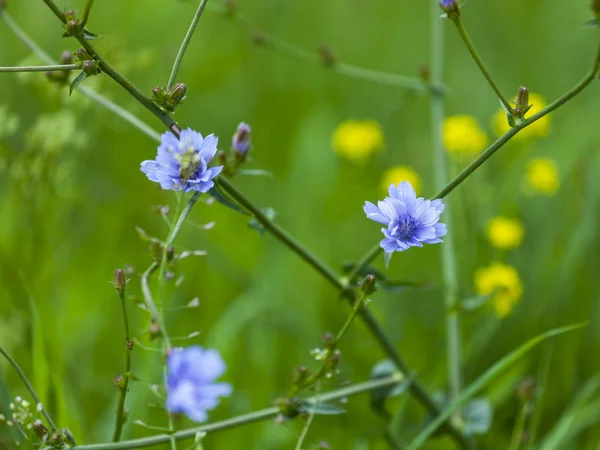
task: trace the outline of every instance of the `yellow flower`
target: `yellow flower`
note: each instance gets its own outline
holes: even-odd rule
[[[489,221],[487,229],[487,236],[490,243],[493,247],[500,249],[513,249],[519,247],[522,241],[524,233],[524,229],[522,223],[518,220],[500,216],[498,216]]]
[[[546,115],[522,130],[511,139],[516,140],[524,140],[531,137],[544,137],[549,134],[550,122],[549,115]],[[492,122],[492,126],[496,134],[500,136],[507,132],[510,128],[506,115],[503,109],[500,109],[493,117]],[[529,104],[532,106],[525,116],[527,118],[539,112],[547,106],[547,102],[541,94],[535,93],[529,93]]]
[[[560,185],[560,180],[556,163],[550,159],[539,158],[530,160],[527,166],[526,178],[528,184],[534,192],[549,195],[555,194]]]
[[[493,294],[491,300],[496,314],[500,317],[504,317],[509,314],[522,295],[522,284],[517,271],[514,267],[503,264],[496,261],[489,266],[477,270],[475,274],[475,284],[476,290],[479,295],[484,295]]]
[[[363,163],[374,153],[382,149],[384,142],[383,133],[380,124],[375,121],[367,120],[363,121],[347,120],[338,125],[333,134],[332,143],[334,149],[339,155],[356,163]]]
[[[388,169],[383,175],[381,186],[383,192],[388,193],[388,187],[392,184],[396,185],[402,181],[406,181],[410,183],[418,195],[420,193],[421,181],[419,176],[411,167],[399,165]]]
[[[486,133],[482,130],[474,117],[469,115],[457,115],[446,118],[443,124],[443,142],[446,150],[458,158],[462,158],[472,156],[480,152],[486,147],[488,140]]]

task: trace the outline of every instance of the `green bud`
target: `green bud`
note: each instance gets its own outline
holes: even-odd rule
[[[332,333],[328,332],[327,332],[322,336],[322,341],[324,345],[327,349],[331,349],[335,346],[336,342],[335,341],[335,337]]]
[[[41,421],[41,420],[37,419],[33,424],[33,429],[38,438],[42,440],[45,440],[48,435],[49,431],[48,430]]]
[[[515,116],[522,118],[527,112],[531,107],[529,104],[529,90],[525,87],[520,87],[515,100],[515,107],[514,112]]]
[[[294,371],[292,378],[292,384],[296,386],[301,386],[308,377],[309,375],[309,371],[305,366],[301,366],[297,368]]]
[[[65,30],[63,37],[75,36],[79,34],[80,29],[80,25],[78,21],[74,19],[70,20],[67,20],[67,21],[64,26]]]
[[[60,62],[62,64],[71,64],[73,61],[73,54],[70,52],[66,50],[61,53]]]
[[[376,280],[374,275],[368,275],[364,280],[362,285],[361,287],[362,293],[366,296],[370,295],[374,292],[376,291]]]
[[[77,16],[77,15],[76,11],[72,10],[69,10],[65,12],[65,20],[68,22],[74,20],[76,20]]]
[[[97,75],[95,74],[99,73],[98,63],[92,60],[85,60],[82,65],[82,69],[84,73],[88,76]]]
[[[115,280],[114,285],[117,290],[117,291],[122,292],[125,290],[126,284],[126,279],[123,270],[119,269],[115,271]]]
[[[173,109],[179,105],[185,98],[187,89],[185,84],[179,83],[172,87],[168,94],[167,99],[170,105]]]
[[[280,397],[275,400],[274,405],[279,408],[282,415],[286,418],[293,418],[297,416],[300,412],[298,406],[297,402],[296,402],[291,399],[284,397]]]

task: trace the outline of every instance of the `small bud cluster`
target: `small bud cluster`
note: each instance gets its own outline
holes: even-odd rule
[[[64,26],[65,32],[62,37],[78,36],[80,33],[82,27],[77,17],[77,13],[73,10],[65,11],[65,22]]]
[[[174,113],[175,109],[185,100],[187,89],[186,85],[182,83],[179,83],[168,89],[162,86],[158,86],[152,89],[152,98],[155,104],[160,107],[164,111],[170,113]]]
[[[80,65],[86,77],[92,76],[100,73],[100,69],[97,61],[84,49],[80,48],[73,56],[73,63]]]
[[[217,155],[220,165],[221,163],[224,167],[223,171],[225,175],[230,177],[234,175],[237,171],[245,162],[251,146],[251,128],[246,122],[241,122],[233,135],[231,149],[229,154],[221,150]]]

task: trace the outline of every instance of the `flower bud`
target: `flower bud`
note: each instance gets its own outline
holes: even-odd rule
[[[41,420],[37,419],[33,424],[33,429],[39,439],[44,440],[48,435],[48,430],[41,421]]]
[[[460,15],[460,11],[459,7],[458,2],[457,0],[440,0],[440,6],[446,13],[448,17],[448,18],[453,19],[458,18]]]
[[[274,405],[278,407],[282,415],[286,418],[293,418],[299,415],[299,409],[297,403],[291,399],[284,397],[280,397],[275,400]]]
[[[130,340],[127,340],[126,342],[126,346],[129,351],[133,350],[134,346],[134,342]]]
[[[76,19],[77,15],[76,11],[72,10],[69,10],[65,12],[65,19],[67,22]]]
[[[323,335],[322,339],[323,343],[326,348],[331,349],[335,346],[335,338],[333,334],[329,332],[327,332]]]
[[[268,40],[267,36],[264,32],[260,31],[255,31],[252,35],[252,42],[257,45],[262,45],[266,44]]]
[[[65,34],[63,36],[67,37],[68,36],[75,36],[79,33],[80,29],[80,26],[78,21],[74,19],[67,21],[64,26],[65,30]]]
[[[366,296],[370,295],[377,290],[376,287],[376,280],[374,275],[371,274],[366,276],[361,287],[361,289],[362,293]]]
[[[117,291],[122,292],[125,290],[126,284],[126,279],[123,270],[119,269],[115,271],[115,280],[114,285],[117,290]]]
[[[514,112],[515,116],[522,118],[531,107],[529,104],[529,92],[527,87],[520,87],[515,100],[515,107]]]
[[[173,108],[180,104],[185,98],[187,89],[185,84],[179,83],[172,87],[168,94],[168,101]]]
[[[159,325],[156,322],[152,322],[148,330],[150,340],[152,341],[162,336],[161,330]]]
[[[236,131],[233,136],[232,141],[232,146],[234,151],[244,156],[248,151],[250,147],[250,141],[251,129],[249,125],[242,121],[238,126]]]
[[[92,58],[86,50],[82,48],[81,48],[76,51],[75,55],[79,61],[79,62],[83,63],[83,61],[89,60],[93,59]]]
[[[92,60],[87,60],[83,62],[82,67],[83,72],[88,76],[96,75],[99,71],[98,66],[96,62]]]
[[[309,375],[309,370],[304,366],[299,366],[299,367],[295,369],[292,378],[292,384],[300,387],[308,377]]]
[[[61,55],[60,60],[61,64],[71,64],[73,61],[73,54],[69,51],[66,50],[61,53]]]
[[[318,52],[324,65],[327,67],[331,67],[334,66],[337,60],[335,53],[331,47],[325,44],[321,44],[318,48]]]

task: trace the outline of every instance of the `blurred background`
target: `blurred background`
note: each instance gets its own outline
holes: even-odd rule
[[[340,62],[384,72],[418,77],[430,62],[430,12],[426,1],[238,1],[238,11],[274,38],[311,53],[317,64],[306,64],[254,43],[252,32],[238,20],[205,10],[176,80],[188,86],[188,97],[173,116],[181,125],[217,135],[224,150],[241,120],[251,124],[253,146],[247,167],[270,171],[274,177],[237,176],[233,183],[259,206],[274,208],[277,222],[336,270],[360,258],[381,236],[379,225],[364,218],[362,203],[384,198],[384,185],[408,178],[424,197],[434,196],[428,95],[401,88],[344,76],[319,64],[318,47],[326,43]],[[155,157],[157,143],[78,92],[49,81],[43,73],[1,74],[0,93],[0,345],[18,361],[60,426],[68,427],[81,444],[111,440],[117,394],[112,381],[123,369],[122,324],[119,300],[110,282],[117,267],[130,270],[130,318],[134,335],[148,346],[148,314],[133,306],[141,296],[139,275],[152,263],[147,244],[139,239],[136,226],[163,240],[168,230],[156,207],[176,204],[175,195],[148,181],[138,168],[141,161]],[[449,197],[460,295],[472,307],[461,316],[465,386],[530,337],[557,326],[588,320],[589,326],[542,344],[515,364],[482,393],[493,409],[491,429],[477,438],[481,448],[507,449],[522,402],[517,391],[524,378],[532,376],[539,394],[535,448],[596,449],[600,436],[600,287],[597,281],[600,178],[598,86],[595,82],[578,97],[504,147]],[[224,379],[234,385],[234,393],[209,415],[211,422],[262,408],[288,392],[293,368],[313,363],[308,350],[320,345],[324,331],[338,331],[350,312],[333,287],[273,237],[250,228],[247,218],[218,204],[197,204],[177,242],[177,249],[206,250],[207,256],[189,257],[171,268],[179,284],[168,288],[170,306],[177,308],[198,297],[200,307],[168,313],[171,336],[201,335],[183,344],[218,348],[229,366]],[[463,9],[463,22],[503,93],[512,100],[520,85],[530,88],[535,109],[563,94],[590,70],[598,43],[598,30],[582,26],[593,17],[587,0],[509,0],[502,2],[470,1]],[[396,254],[386,274],[390,279],[416,282],[425,286],[377,292],[369,306],[418,377],[433,394],[446,391],[445,318],[439,244]],[[94,43],[101,54],[146,93],[167,82],[173,61],[197,4],[174,0],[104,1],[95,4],[88,26],[103,36]],[[476,68],[450,21],[444,24],[447,92],[444,134],[452,174],[460,170],[499,135],[504,125],[496,97]],[[424,408],[406,395],[387,401],[388,416],[370,410],[368,394],[350,399],[345,415],[316,417],[304,446],[311,449],[324,440],[334,449],[386,449],[385,428],[400,443],[408,443],[428,418]],[[131,384],[125,439],[155,434],[132,424],[134,419],[165,426],[167,418],[147,384],[162,382],[158,354],[135,348],[132,371],[140,380]],[[292,449],[305,422],[298,420],[280,425],[267,421],[206,436],[205,448]],[[40,1],[7,1],[7,12],[44,50],[57,59],[64,50],[77,51],[76,40],[63,38],[59,22]],[[326,390],[368,379],[373,366],[385,357],[359,320],[343,339],[341,372],[325,386]],[[105,75],[84,81],[162,133],[162,124]],[[0,21],[0,66],[42,64]],[[5,415],[11,397],[28,395],[8,363],[0,364],[0,404]],[[424,448],[455,448],[449,437],[430,440]],[[5,448],[11,448],[12,430],[0,425]],[[84,0],[74,0],[59,7],[83,9]],[[373,266],[385,270],[381,256]],[[194,425],[183,418],[177,427]]]

